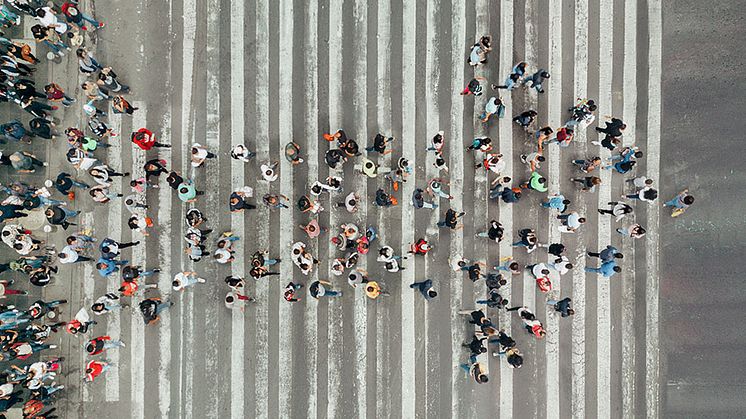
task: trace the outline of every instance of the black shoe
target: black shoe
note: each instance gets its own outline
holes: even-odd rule
[[[156,268],[152,270],[154,271],[153,272],[157,273],[161,272],[161,269],[157,268]]]

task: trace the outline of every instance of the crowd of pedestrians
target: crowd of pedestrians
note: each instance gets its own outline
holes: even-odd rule
[[[426,152],[435,154],[439,176],[415,187],[412,197],[401,197],[400,184],[409,180],[415,169],[406,157],[399,158],[394,167],[380,167],[378,157],[389,154],[402,141],[382,132],[362,146],[342,129],[320,135],[320,142],[330,145],[323,157],[332,175],[306,186],[308,191],[295,202],[279,192],[256,197],[252,186],[243,186],[224,198],[226,211],[242,212],[264,205],[272,211],[297,211],[309,220],[299,226],[311,240],[325,234],[337,250],[329,259],[331,277],[309,282],[303,281],[321,264],[305,241],[297,241],[290,246],[290,261],[282,260],[267,249],[253,249],[244,256],[233,249],[241,238],[230,231],[215,234],[198,208],[203,195],[214,193],[157,157],[156,149],[172,146],[147,127],[136,127],[127,137],[106,125],[109,113],[131,115],[139,110],[129,102],[130,89],[113,68],[98,61],[87,44],[85,33],[105,27],[73,1],[53,5],[32,0],[16,0],[2,6],[3,25],[17,26],[23,14],[37,19],[32,31],[39,45],[47,48],[46,59],[57,60],[73,50],[84,78],[79,95],[68,94],[58,82],[37,89],[32,76],[39,61],[27,46],[0,35],[0,101],[18,106],[30,114],[25,125],[20,117],[1,124],[2,143],[14,142],[21,151],[0,154],[0,163],[22,174],[43,170],[49,165],[23,147],[33,142],[64,139],[66,144],[54,143],[69,165],[39,185],[23,176],[12,182],[3,182],[0,209],[3,242],[18,255],[0,264],[0,298],[23,300],[27,292],[16,289],[10,276],[26,278],[34,287],[43,287],[52,282],[60,264],[90,263],[101,277],[121,276],[120,288],[96,298],[91,306],[80,308],[72,319],[59,320],[57,309],[66,300],[0,305],[0,360],[9,365],[0,375],[0,412],[22,402],[28,417],[51,418],[54,412],[44,411],[63,387],[54,381],[64,360],[54,355],[30,357],[56,347],[46,340],[60,329],[81,337],[81,348],[89,357],[81,378],[91,383],[113,365],[105,359],[106,352],[126,345],[97,327],[94,318],[134,305],[147,325],[157,323],[162,312],[172,306],[170,294],[187,291],[212,279],[185,269],[171,280],[172,290],[161,295],[156,284],[147,280],[160,274],[159,267],[137,265],[121,255],[124,249],[146,244],[138,241],[126,242],[120,237],[95,237],[94,232],[79,225],[80,210],[73,209],[84,198],[100,205],[124,205],[129,229],[148,238],[156,231],[146,197],[155,188],[171,188],[173,195],[185,204],[185,252],[192,262],[227,264],[249,262],[249,276],[256,281],[267,281],[279,275],[278,264],[292,262],[301,274],[281,279],[287,303],[302,301],[306,294],[317,300],[342,297],[346,291],[332,281],[334,276],[345,278],[352,292],[363,292],[371,301],[390,295],[383,271],[395,274],[408,268],[411,259],[426,256],[434,247],[425,236],[417,239],[405,256],[379,240],[377,226],[346,221],[338,226],[320,226],[317,215],[326,210],[321,204],[344,208],[352,220],[361,199],[369,199],[381,209],[404,204],[427,210],[443,210],[436,227],[455,230],[463,228],[465,212],[452,208],[443,130],[433,134]],[[489,382],[480,354],[504,357],[509,366],[520,369],[525,359],[509,330],[500,330],[494,316],[515,312],[529,335],[539,340],[548,333],[532,307],[511,306],[499,291],[525,271],[533,277],[540,292],[551,293],[553,279],[574,269],[560,243],[540,243],[534,228],[522,228],[513,246],[531,253],[540,248],[548,250],[548,263],[523,264],[518,255],[491,264],[480,261],[459,260],[458,267],[472,282],[486,281],[488,294],[473,303],[480,308],[464,309],[474,336],[463,345],[470,353],[461,367],[479,383]],[[511,119],[529,134],[536,147],[516,156],[526,165],[526,174],[505,172],[508,157],[498,153],[490,137],[478,137],[469,142],[464,152],[477,155],[477,168],[483,168],[492,178],[489,199],[517,205],[525,194],[542,194],[541,207],[557,216],[562,234],[579,232],[587,220],[561,192],[546,196],[549,181],[541,169],[547,147],[571,147],[575,132],[586,129],[595,121],[596,104],[591,99],[580,99],[570,107],[567,121],[560,127],[536,127],[539,113],[526,108]],[[579,173],[571,179],[582,190],[592,194],[602,182],[596,173],[609,169],[619,176],[629,175],[643,153],[636,147],[619,147],[627,125],[619,118],[610,118],[597,128],[598,140],[591,142],[616,153],[609,158],[591,156],[570,161]],[[644,226],[624,222],[639,202],[656,203],[657,193],[650,178],[639,176],[624,180],[632,189],[597,212],[614,217],[618,233],[631,239],[645,236]],[[552,88],[550,71],[522,61],[515,65],[502,84],[491,84],[482,77],[474,77],[460,94],[478,96],[490,91],[531,89],[539,95]],[[145,156],[144,177],[136,179],[121,167],[112,167],[101,152],[113,141],[132,141]],[[263,182],[275,182],[279,176],[278,161],[256,162],[256,154],[243,144],[232,145],[231,159],[258,166]],[[226,308],[243,310],[253,301],[245,277],[227,276]],[[385,178],[387,182],[368,198],[345,186],[344,168],[352,166],[357,175]],[[587,256],[600,258],[599,266],[585,269],[609,278],[622,270],[616,262],[624,256],[610,244]],[[32,214],[42,214],[50,229],[66,232],[64,243],[44,243],[22,220]],[[59,107],[80,107],[88,119],[86,125],[59,128],[54,113]],[[212,164],[217,152],[195,142],[190,149],[191,166],[196,170]],[[484,66],[491,49],[491,38],[485,35],[471,49],[467,58],[472,67]],[[486,221],[487,229],[476,226],[478,239],[500,244],[506,232],[499,220]],[[505,107],[497,94],[488,99],[483,113],[475,116],[487,125],[492,118],[505,118]],[[417,278],[409,287],[428,301],[439,298],[438,285],[430,278]],[[681,215],[695,200],[687,189],[663,205],[673,208],[672,216]],[[562,318],[574,315],[571,298],[549,299],[545,302]],[[300,145],[289,141],[283,152],[292,165],[304,163]],[[358,261],[372,249],[381,268],[370,272],[358,267]],[[126,191],[113,190],[114,178],[123,178]]]

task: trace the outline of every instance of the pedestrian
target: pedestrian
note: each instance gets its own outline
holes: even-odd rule
[[[232,148],[231,153],[231,158],[242,161],[245,163],[249,162],[251,158],[255,157],[255,153],[250,151],[244,144],[237,144]]]
[[[48,164],[36,158],[36,156],[32,154],[25,151],[17,151],[9,156],[12,167],[20,173],[35,173],[35,166],[42,167],[46,167]]]
[[[535,119],[538,114],[535,110],[530,109],[525,111],[518,115],[513,118],[513,122],[517,123],[519,125],[525,129],[523,130],[528,130],[528,129]]]
[[[599,252],[587,252],[587,255],[591,257],[596,257],[600,258],[602,262],[606,262],[614,260],[616,258],[620,259],[623,258],[623,254],[619,252],[617,248],[611,245],[607,245],[604,249]]]
[[[479,41],[472,46],[470,51],[468,60],[467,61],[471,66],[475,67],[480,64],[487,64],[487,54],[492,50],[491,45],[491,36],[482,36]]]
[[[89,340],[85,347],[86,351],[89,355],[97,355],[102,353],[107,349],[118,348],[125,347],[125,343],[119,340],[114,340],[109,336],[101,336]]]
[[[433,299],[438,295],[436,291],[433,287],[433,281],[430,279],[426,279],[426,280],[413,283],[409,285],[410,288],[419,290],[422,296],[427,300]]]
[[[600,133],[606,134],[607,136],[616,137],[621,137],[622,133],[626,128],[626,124],[622,120],[615,118],[611,117],[609,121],[605,121],[605,128],[596,127],[595,130]]]
[[[465,215],[465,212],[456,213],[453,209],[449,208],[446,213],[444,221],[438,221],[437,226],[441,228],[447,227],[453,230],[461,229],[464,227],[463,224],[458,224],[458,220]]]
[[[547,334],[541,323],[537,320],[535,315],[525,306],[518,306],[516,307],[509,308],[505,311],[516,311],[523,322],[525,328],[527,332],[533,334],[537,338],[542,338]]]
[[[529,179],[520,186],[523,189],[531,189],[535,190],[539,192],[547,192],[548,188],[547,183],[547,179],[545,178],[537,172],[533,171]]]
[[[57,83],[51,82],[44,87],[45,92],[48,100],[54,102],[60,102],[63,106],[68,107],[77,100],[68,96],[67,96],[65,92]]]
[[[561,220],[563,225],[559,227],[560,232],[570,233],[574,233],[582,224],[586,222],[585,218],[580,216],[578,213],[573,211],[568,214],[561,214],[556,217]]]
[[[502,240],[504,233],[504,229],[500,223],[496,220],[490,220],[490,226],[488,231],[476,233],[476,237],[488,238],[498,243]]]
[[[508,256],[500,259],[501,265],[496,265],[492,268],[499,271],[509,272],[513,275],[517,275],[520,274],[522,270],[520,265],[518,262],[514,261],[512,257]]]
[[[371,152],[376,152],[382,155],[390,154],[394,151],[392,149],[386,150],[387,145],[394,141],[394,137],[386,137],[382,134],[378,133],[375,137],[372,145],[366,148],[366,151]]]
[[[164,301],[159,298],[148,298],[141,301],[138,306],[143,317],[145,325],[155,324],[160,319],[159,314],[172,306],[174,302]]]
[[[602,162],[600,157],[593,157],[585,159],[580,159],[572,160],[572,162],[578,169],[584,173],[589,173],[600,167]]]
[[[434,151],[437,155],[441,155],[444,145],[444,131],[440,131],[433,136],[431,140],[431,145],[425,151]]]
[[[476,356],[487,352],[487,348],[485,347],[483,343],[487,338],[479,338],[475,335],[473,335],[471,341],[469,341],[462,343],[462,347],[469,348],[471,355]]]
[[[106,67],[100,70],[98,77],[97,84],[108,92],[112,92],[116,93],[125,94],[130,93],[130,87],[119,82],[118,77],[111,67]]]
[[[547,142],[549,144],[555,143],[562,147],[568,147],[574,138],[574,130],[572,127],[564,126],[557,131],[556,137],[552,139]]]
[[[486,102],[484,111],[480,117],[481,121],[485,123],[489,121],[489,120],[493,115],[497,115],[498,119],[504,117],[506,107],[505,106],[500,98],[493,96]]]
[[[303,299],[296,294],[303,286],[302,284],[298,284],[290,282],[285,288],[283,296],[286,301],[291,302],[297,302]]]
[[[469,81],[466,87],[461,91],[460,95],[469,95],[480,96],[483,92],[483,88],[480,82],[487,80],[483,77],[477,76]]]
[[[154,147],[161,147],[170,148],[172,145],[161,143],[156,141],[156,138],[152,131],[151,131],[146,128],[141,128],[131,134],[131,138],[132,142],[145,151],[152,149]]]
[[[286,203],[290,200],[285,195],[265,194],[263,197],[263,203],[271,209],[290,208]]]
[[[319,299],[321,297],[340,297],[343,295],[342,291],[334,291],[328,288],[332,286],[331,282],[318,280],[311,283],[309,287],[309,292],[313,298]]]
[[[585,270],[587,272],[599,273],[600,274],[607,278],[609,278],[616,273],[621,272],[621,267],[617,265],[615,260],[613,259],[608,261],[603,262],[600,266],[596,268],[590,267],[586,267]]]
[[[473,377],[478,384],[483,384],[489,381],[488,377],[486,374],[486,369],[479,362],[475,362],[470,364],[466,363],[464,364],[460,364],[460,367],[467,372],[468,375]]]
[[[198,283],[205,283],[206,280],[198,276],[197,272],[191,271],[184,271],[176,274],[172,282],[172,287],[174,291],[181,291]]]
[[[564,213],[571,201],[567,199],[561,194],[553,194],[549,196],[548,195],[547,199],[541,202],[542,207],[556,209],[560,213]]]
[[[622,194],[621,198],[635,199],[650,203],[654,202],[658,195],[658,191],[648,184],[644,184],[646,185],[639,189],[633,194]]]
[[[110,368],[110,366],[107,362],[103,362],[92,360],[87,363],[85,371],[86,375],[85,376],[85,381],[89,382],[93,382],[96,378]]]
[[[616,201],[607,202],[611,209],[598,209],[599,214],[607,214],[616,217],[614,221],[618,222],[622,219],[627,215],[633,213],[633,208],[630,206],[624,203]]]
[[[196,190],[193,179],[187,179],[177,186],[177,196],[182,202],[187,203],[196,202],[198,196],[204,195],[204,191],[200,191]]]
[[[76,50],[76,55],[78,58],[79,69],[84,75],[91,74],[103,68],[95,59],[91,52],[83,47]]]
[[[677,196],[663,204],[664,207],[672,207],[674,208],[671,214],[672,217],[675,217],[681,214],[685,211],[692,205],[694,201],[694,197],[690,195],[688,189],[683,189]]]
[[[517,83],[519,83],[524,75],[525,75],[527,64],[526,62],[520,62],[513,67],[508,77],[503,85],[497,85],[493,84],[492,87],[493,90],[500,89],[506,89],[511,90],[517,86]]]
[[[264,180],[271,183],[279,178],[279,174],[277,171],[278,165],[279,167],[279,162],[272,163],[265,163],[260,166],[260,170]]]
[[[431,202],[425,201],[423,194],[423,190],[419,188],[415,188],[412,194],[412,205],[417,209],[425,208],[430,209],[434,209],[438,208],[438,204],[435,202]]]
[[[635,238],[641,238],[646,234],[646,230],[639,224],[634,224],[624,228],[617,228],[616,231],[624,236]]]
[[[119,271],[119,266],[127,265],[128,260],[118,261],[102,257],[97,260],[96,268],[100,276],[106,277],[118,271]]]
[[[28,216],[28,214],[20,211],[26,209],[21,205],[17,205],[13,204],[5,205],[0,204],[0,222],[4,222],[11,219],[19,218]]]
[[[53,225],[61,225],[66,231],[69,226],[78,224],[70,223],[68,220],[77,216],[81,212],[79,211],[69,210],[62,206],[58,205],[54,205],[49,207],[45,210],[45,214],[49,223]]]
[[[561,313],[561,317],[568,317],[574,315],[575,313],[574,309],[571,308],[571,302],[572,300],[568,297],[558,301],[556,300],[547,300],[546,304],[553,307],[555,311]]]
[[[157,187],[157,183],[150,183],[150,178],[154,177],[158,178],[161,174],[169,173],[166,167],[167,162],[162,159],[151,159],[145,163],[144,167],[145,175],[145,180],[153,187]]]
[[[438,178],[434,178],[430,180],[430,181],[426,190],[430,196],[437,196],[445,199],[452,200],[453,196],[443,190],[443,185],[449,185],[450,183],[444,179]]]
[[[512,244],[513,247],[526,247],[529,254],[537,248],[538,242],[534,229],[521,229],[518,233],[520,240]]]
[[[202,166],[206,160],[217,157],[216,155],[210,152],[203,146],[198,143],[194,143],[191,148],[191,166],[196,168]]]
[[[538,93],[544,93],[543,82],[550,78],[550,73],[543,69],[539,69],[539,70],[530,76],[525,78],[522,82],[523,85],[530,88],[534,88]]]
[[[580,184],[582,188],[582,191],[595,192],[596,186],[601,185],[602,181],[599,177],[593,176],[589,176],[581,178],[570,178],[570,181]]]

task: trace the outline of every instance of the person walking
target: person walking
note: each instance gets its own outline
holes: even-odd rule
[[[459,224],[458,220],[466,214],[463,212],[457,213],[454,209],[449,208],[446,213],[445,220],[437,222],[437,226],[441,228],[447,227],[453,230],[461,229],[464,227],[463,224]]]
[[[92,356],[100,354],[108,349],[125,347],[125,343],[119,340],[114,340],[109,336],[101,336],[89,340],[85,347],[87,353]]]
[[[207,281],[204,279],[199,277],[197,272],[191,271],[184,271],[176,274],[172,282],[172,287],[174,291],[182,291],[187,288],[193,286],[198,283],[204,283]]]
[[[586,267],[585,270],[586,272],[597,273],[602,275],[607,278],[611,278],[615,273],[621,272],[621,267],[617,265],[615,260],[613,259],[608,261],[603,262],[600,266],[595,268],[593,267]]]
[[[568,297],[558,301],[550,299],[551,300],[547,300],[546,304],[553,307],[555,311],[561,313],[561,317],[568,317],[574,315],[575,313],[574,309],[571,308],[571,304],[572,300]]]
[[[92,360],[87,363],[85,371],[85,382],[94,382],[95,378],[99,376],[109,369],[111,365],[106,362]]]
[[[573,211],[568,214],[561,214],[556,217],[561,220],[563,225],[559,227],[560,232],[573,233],[577,231],[580,226],[586,222],[585,218],[580,216],[577,212]]]
[[[673,209],[671,216],[675,217],[681,214],[687,210],[694,202],[694,196],[690,195],[688,189],[683,189],[677,196],[663,204],[664,207],[672,207]]]
[[[318,280],[313,282],[309,286],[309,292],[313,298],[318,299],[322,297],[340,297],[343,295],[342,291],[335,291],[331,289],[332,284],[327,281]]]
[[[549,208],[556,209],[560,213],[564,213],[571,201],[565,198],[564,195],[558,193],[548,196],[545,200],[541,202],[541,206],[545,208]]]
[[[599,252],[587,252],[587,255],[591,257],[596,257],[600,258],[602,262],[606,262],[611,261],[615,259],[623,259],[623,254],[619,252],[617,248],[611,245],[607,245],[604,249]]]
[[[430,300],[434,298],[438,295],[436,291],[433,287],[433,281],[430,279],[425,279],[427,280],[412,283],[408,286],[413,289],[417,289],[426,300]]]
[[[642,237],[646,234],[646,230],[639,224],[634,224],[630,226],[622,228],[617,228],[616,231],[624,236],[636,239]]]
[[[479,232],[475,234],[476,237],[487,238],[494,241],[498,243],[502,240],[504,233],[504,229],[501,223],[496,220],[490,220],[490,226],[488,230],[483,232]]]
[[[598,209],[599,214],[607,214],[616,217],[615,220],[617,222],[621,221],[626,215],[633,213],[633,208],[630,206],[624,203],[616,201],[608,202],[610,209]]]

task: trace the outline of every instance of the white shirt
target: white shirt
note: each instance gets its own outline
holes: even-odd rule
[[[562,275],[566,274],[569,270],[570,269],[566,266],[570,264],[569,260],[566,256],[562,256],[560,257],[561,261],[559,262],[554,262],[549,264],[549,266],[559,273],[561,275]]]
[[[224,264],[229,262],[231,257],[231,252],[224,248],[219,248],[214,251],[215,258],[218,263]]]
[[[272,166],[265,164],[261,164],[261,169],[262,175],[265,181],[271,182],[277,180],[279,175],[276,171]]]
[[[67,245],[60,250],[60,254],[65,256],[59,258],[59,262],[65,264],[73,263],[77,261],[79,255],[71,245]]]
[[[21,226],[9,224],[2,228],[2,233],[10,232],[11,233],[7,235],[3,234],[1,235],[4,243],[11,247],[12,247],[16,240],[16,236],[18,236],[22,230]]]
[[[545,277],[546,275],[542,273],[542,270],[548,270],[548,266],[546,264],[542,263],[537,263],[537,264],[533,266],[532,271],[533,277],[538,278]]]
[[[193,150],[198,152],[191,154],[191,160],[192,160],[191,164],[193,167],[197,167],[204,163],[205,159],[207,158],[208,152],[204,147],[197,143],[192,145]]]

